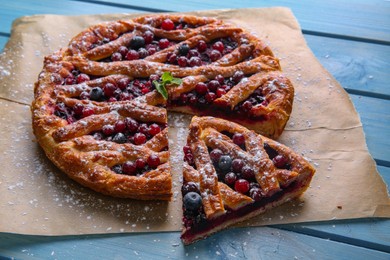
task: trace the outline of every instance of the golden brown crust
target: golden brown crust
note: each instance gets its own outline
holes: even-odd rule
[[[118,144],[108,141],[99,142],[90,138],[90,133],[100,131],[104,125],[129,117],[145,122],[167,123],[165,106],[172,110],[201,115],[209,111],[197,111],[185,106],[173,106],[172,100],[177,99],[181,94],[193,91],[197,83],[209,81],[219,75],[229,79],[237,71],[242,71],[248,76],[248,80],[242,81],[225,94],[215,100],[212,104],[227,110],[226,116],[254,92],[260,90],[269,105],[254,106],[248,114],[255,119],[248,120],[235,117],[231,119],[248,127],[273,138],[278,137],[282,132],[291,112],[294,90],[290,81],[282,75],[279,62],[265,43],[243,29],[212,18],[183,15],[166,15],[139,16],[137,19],[109,22],[92,26],[75,36],[66,47],[44,58],[44,69],[40,74],[34,89],[34,100],[32,104],[33,129],[38,141],[48,156],[55,164],[72,178],[84,185],[97,191],[114,196],[144,199],[169,199],[172,194],[170,168],[165,149],[167,145],[167,131],[163,131],[147,142],[140,148],[134,145]],[[169,72],[175,77],[183,78],[183,85],[168,85],[169,98],[167,102],[156,90],[130,101],[119,101],[108,103],[79,99],[81,94],[108,83],[116,84],[119,80],[128,79],[146,78],[154,74],[160,75],[164,72]],[[225,36],[237,44],[233,50],[214,62],[194,67],[182,67],[167,63],[168,57],[172,52],[177,52],[180,45],[186,44],[193,49],[201,40],[209,44]],[[105,61],[122,46],[129,46],[134,36],[139,36],[149,30],[158,38],[166,38],[174,44],[142,59],[127,61]],[[111,168],[116,163],[122,163],[129,158],[131,151],[141,151],[142,156],[148,156],[152,153],[157,153],[162,163],[158,168],[138,176],[126,176],[113,172]],[[93,114],[81,119],[68,121],[55,115],[55,106],[59,103],[71,108],[80,105],[93,110]],[[223,212],[222,200],[219,195],[219,187],[214,186],[215,197],[210,196],[210,206],[213,212]],[[95,78],[78,84],[65,82],[75,70]],[[165,30],[160,27],[166,18],[177,24],[187,25],[173,30]],[[113,144],[110,148],[102,149],[108,143]]]
[[[198,185],[203,204],[203,209],[207,220],[211,220],[225,214],[229,214],[227,210],[234,211],[256,202],[249,195],[240,193],[233,188],[218,180],[218,175],[209,153],[210,149],[219,149],[223,154],[235,159],[240,159],[254,171],[255,181],[259,186],[263,198],[272,198],[276,193],[281,194],[259,209],[255,210],[251,213],[236,219],[225,221],[219,225],[193,238],[195,241],[227,226],[249,218],[261,213],[270,208],[297,197],[307,189],[314,174],[315,170],[303,157],[297,154],[287,147],[273,140],[262,136],[235,123],[218,118],[210,117],[200,117],[194,116],[191,121],[187,144],[194,158],[194,166],[189,165],[185,160],[183,170],[183,183],[193,182]],[[276,153],[284,158],[288,164],[288,168],[278,168],[275,164],[266,150],[265,144]],[[245,140],[244,145],[245,149],[235,144],[229,135],[242,134]],[[194,242],[185,235],[185,243]],[[183,234],[187,231],[184,227]],[[196,229],[196,225],[192,228]]]

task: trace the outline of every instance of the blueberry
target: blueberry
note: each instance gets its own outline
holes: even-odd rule
[[[230,156],[226,155],[222,155],[219,160],[218,165],[218,166],[221,170],[225,172],[230,170],[232,163],[232,158],[231,160]]]
[[[103,90],[99,87],[96,87],[92,88],[90,92],[90,96],[91,100],[98,101],[100,101],[103,97]]]
[[[185,210],[187,211],[194,212],[198,211],[202,204],[202,199],[200,195],[198,193],[194,192],[188,192],[184,197],[183,201]]]
[[[143,37],[139,36],[134,36],[130,42],[130,47],[133,49],[139,50],[138,49],[145,46],[145,41]]]
[[[122,174],[123,173],[122,170],[122,166],[120,165],[116,165],[114,166],[110,169],[113,169],[111,170],[118,174]]]
[[[189,53],[190,47],[187,45],[189,44],[183,44],[179,46],[178,51],[181,56],[183,56],[187,55],[188,51]]]
[[[112,141],[113,141],[120,144],[126,143],[127,139],[125,135],[122,133],[118,133],[113,137]]]

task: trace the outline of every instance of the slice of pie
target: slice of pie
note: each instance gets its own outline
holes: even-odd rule
[[[249,219],[283,203],[299,196],[307,189],[314,174],[315,170],[303,157],[295,153],[287,147],[277,142],[262,136],[235,123],[226,120],[210,117],[198,117],[194,116],[191,122],[186,146],[183,148],[184,152],[183,183],[182,189],[183,201],[183,229],[181,237],[184,244],[189,244],[236,223]]]
[[[246,30],[213,18],[184,15],[155,15],[94,25],[74,37],[66,47],[45,58],[44,67],[35,86],[35,99],[32,104],[33,129],[38,141],[50,160],[73,179],[96,191],[113,196],[140,199],[170,199],[172,193],[167,136],[167,109],[198,115],[209,115],[224,118],[241,124],[271,138],[280,136],[291,113],[294,91],[292,84],[281,72],[280,64],[267,45]],[[163,78],[166,73],[177,83]]]

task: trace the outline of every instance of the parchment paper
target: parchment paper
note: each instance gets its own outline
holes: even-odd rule
[[[131,18],[137,15],[115,14],[116,15],[68,16],[40,15],[20,18],[14,22],[11,38],[0,57],[0,166],[0,232],[7,232],[42,235],[59,235],[126,232],[175,231],[181,229],[181,147],[185,140],[190,117],[171,113],[169,118],[174,184],[174,199],[170,202],[147,202],[112,198],[95,193],[70,180],[46,158],[32,134],[30,106],[33,96],[33,85],[42,67],[43,57],[66,45],[71,37],[91,25],[104,21]],[[317,172],[308,191],[300,199],[280,206],[241,225],[261,225],[369,217],[390,217],[390,204],[386,188],[367,149],[360,119],[345,91],[319,63],[306,45],[299,26],[290,10],[283,8],[268,8],[194,12],[195,15],[210,16],[231,22],[248,29],[266,41],[279,59],[285,73],[292,81],[296,90],[292,115],[285,131],[278,140],[306,156],[316,168]]]

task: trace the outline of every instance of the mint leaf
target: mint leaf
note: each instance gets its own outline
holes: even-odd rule
[[[170,72],[164,72],[161,77],[161,79],[164,85],[164,82],[168,83],[172,81],[173,77]]]
[[[182,84],[182,79],[178,78],[172,78],[171,83],[172,84],[178,85]]]
[[[166,101],[168,98],[168,93],[166,87],[167,84],[171,84],[178,85],[182,84],[182,79],[173,77],[171,73],[169,72],[164,72],[161,77],[161,82],[156,81],[153,81],[153,83],[156,88],[156,89],[164,98]]]
[[[168,98],[168,93],[165,87],[165,84],[159,83],[158,81],[154,80],[153,83],[155,86],[157,91],[162,95],[165,100],[169,99]]]

